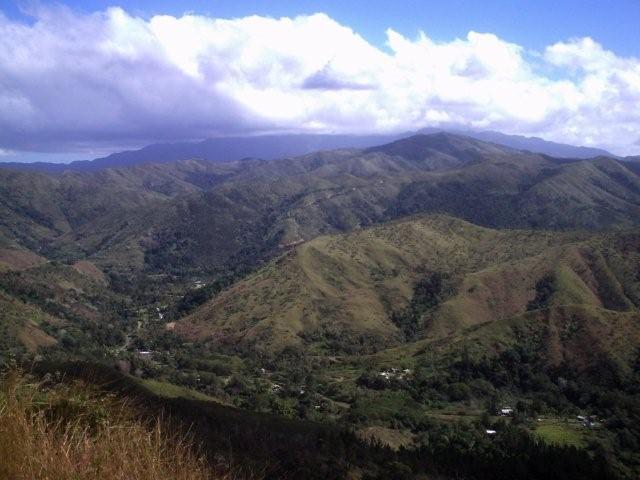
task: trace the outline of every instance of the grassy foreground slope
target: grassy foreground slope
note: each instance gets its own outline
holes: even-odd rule
[[[0,382],[0,478],[15,480],[53,480],[98,478],[106,480],[126,479],[139,480],[166,478],[181,480],[208,480],[232,478],[227,472],[218,472],[209,466],[188,438],[171,433],[167,425],[160,419],[154,422],[146,422],[138,418],[136,408],[125,400],[102,392],[96,386],[83,382],[58,383],[50,380],[45,382],[10,371],[3,374]]]

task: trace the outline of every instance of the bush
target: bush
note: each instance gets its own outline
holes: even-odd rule
[[[457,383],[451,384],[448,388],[447,394],[452,401],[461,401],[468,400],[471,395],[471,390],[469,386],[464,383],[459,382]]]

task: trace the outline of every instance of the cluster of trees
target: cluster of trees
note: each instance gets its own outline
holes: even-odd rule
[[[541,478],[584,479],[613,479],[617,477],[609,467],[605,458],[600,455],[593,457],[586,451],[572,447],[562,447],[549,445],[536,441],[522,428],[503,424],[495,436],[487,436],[486,426],[481,424],[468,425],[437,423],[433,422],[420,434],[419,447],[415,450],[399,455],[416,470],[457,478],[509,480],[516,479],[532,480]],[[422,459],[416,464],[415,459]]]
[[[528,303],[527,310],[534,310],[544,308],[546,308],[553,294],[557,289],[555,276],[551,273],[547,273],[535,284],[536,294],[534,299]]]
[[[404,392],[420,404],[438,404],[456,402],[484,402],[489,413],[495,414],[508,398],[514,404],[515,410],[512,424],[526,424],[542,413],[568,417],[581,413],[596,415],[600,420],[600,430],[589,446],[589,451],[605,459],[619,471],[631,476],[640,466],[640,352],[630,365],[608,354],[597,355],[587,366],[579,369],[567,363],[554,367],[548,367],[534,348],[524,343],[507,348],[497,356],[474,357],[465,352],[459,358],[448,365],[435,365],[427,360],[418,365],[410,380],[384,379],[374,371],[361,375],[358,382],[360,386],[373,389]],[[404,426],[415,429],[410,417]]]
[[[449,274],[441,272],[430,272],[423,277],[415,286],[412,298],[408,306],[400,312],[393,312],[391,318],[394,324],[402,331],[406,341],[411,341],[417,338],[421,328],[421,320],[424,314],[436,306],[454,293],[452,282]]]
[[[321,343],[327,355],[364,355],[374,353],[388,347],[394,340],[374,332],[358,333],[352,332],[344,328],[333,326],[320,326],[314,330],[301,334],[301,338],[308,343]]]

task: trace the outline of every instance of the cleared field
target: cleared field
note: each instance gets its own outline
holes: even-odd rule
[[[583,427],[574,422],[566,423],[561,420],[545,420],[537,425],[533,432],[535,436],[546,443],[558,445],[570,446],[574,446],[578,448],[584,448],[587,443],[586,435]]]
[[[147,379],[140,382],[153,393],[166,398],[183,398],[191,400],[212,401],[220,403],[218,400],[203,393],[166,382]]]

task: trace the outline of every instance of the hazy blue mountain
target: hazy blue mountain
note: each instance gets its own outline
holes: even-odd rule
[[[640,156],[629,156],[622,159],[626,161],[625,165],[628,169],[632,171],[638,175],[640,175]]]
[[[369,135],[363,136],[347,135],[294,134],[239,137],[213,138],[198,142],[161,143],[150,145],[138,150],[124,151],[93,160],[77,161],[67,164],[59,164],[39,162],[33,163],[6,163],[0,165],[7,168],[55,173],[67,170],[86,171],[133,166],[150,162],[161,163],[189,159],[200,159],[218,162],[236,161],[245,158],[273,159],[307,154],[315,151],[345,148],[366,148],[384,144],[414,135],[414,131],[400,134],[390,135]],[[520,150],[525,150],[561,158],[570,158],[581,159],[602,156],[615,157],[610,153],[601,149],[569,145],[546,141],[540,138],[511,135],[490,131],[479,132],[461,129],[451,129],[447,131]],[[418,133],[435,133],[445,130],[436,128],[421,129]]]
[[[558,158],[568,158],[583,159],[601,156],[617,157],[603,149],[565,144],[549,141],[536,137],[529,137],[518,135],[510,135],[495,131],[476,131],[465,129],[452,129],[451,132],[471,137],[480,140],[510,147],[510,148],[544,154]],[[433,133],[439,131],[439,129],[423,129],[418,133]]]
[[[17,163],[5,164],[1,166],[27,170],[45,171],[53,173],[68,170],[86,171],[113,168],[127,167],[147,163],[162,163],[190,159],[200,159],[218,162],[234,161],[246,158],[257,158],[269,160],[291,156],[304,155],[315,151],[345,148],[364,148],[389,142],[410,135],[372,135],[368,136],[336,135],[293,134],[291,135],[274,135],[239,137],[213,138],[198,142],[158,143],[150,145],[138,150],[118,152],[105,157],[92,160],[72,162],[68,164],[55,164],[42,162],[26,164]]]

